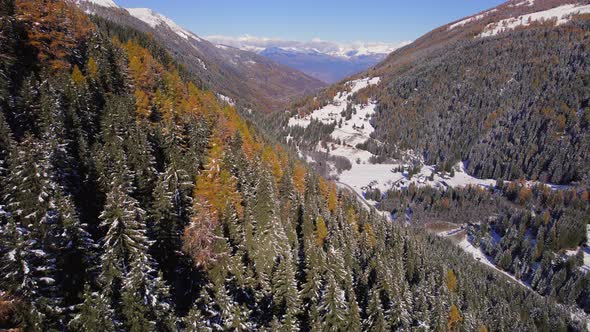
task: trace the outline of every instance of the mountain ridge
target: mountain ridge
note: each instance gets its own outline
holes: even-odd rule
[[[294,69],[276,63],[254,53],[233,48],[220,48],[191,32],[181,27],[172,20],[148,8],[132,8],[128,10],[117,5],[112,0],[76,0],[76,4],[88,13],[102,17],[117,23],[150,33],[161,41],[171,53],[176,58],[202,79],[204,86],[208,86],[220,94],[240,102],[240,107],[268,112],[283,108],[293,98],[304,95],[323,87],[325,83]]]
[[[372,43],[368,42],[340,43],[316,39],[304,42],[269,38],[260,38],[246,35],[241,37],[211,36],[207,37],[221,47],[225,45],[254,52],[264,56],[274,61],[302,71],[316,78],[328,83],[334,83],[348,76],[364,71],[385,59],[389,53],[409,43],[410,42],[392,43]]]

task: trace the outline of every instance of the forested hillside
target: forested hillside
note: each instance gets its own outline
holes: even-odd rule
[[[579,306],[590,313],[590,252],[588,248],[580,245],[587,241],[587,228],[590,222],[588,191],[552,191],[547,187],[540,185],[531,188],[522,183],[501,185],[498,191],[483,190],[477,187],[460,188],[443,191],[428,187],[420,188],[413,186],[403,190],[391,190],[385,193],[370,190],[365,197],[378,201],[379,209],[394,213],[397,222],[404,223],[407,217],[414,226],[432,229],[445,237],[445,229],[457,237],[465,240],[488,257],[494,265],[512,275],[543,295],[554,298],[559,302]]]
[[[386,221],[358,204],[355,196],[337,191],[335,184],[317,176],[280,146],[268,142],[231,107],[220,105],[212,92],[199,89],[172,57],[148,35],[115,25],[97,25],[69,2],[54,0],[0,0],[0,328],[27,331],[113,331],[338,330],[353,331],[418,330],[471,330],[565,331],[584,328],[572,319],[569,311],[468,258],[466,254],[445,240]]]
[[[364,148],[383,159],[398,159],[409,150],[418,157],[416,161],[449,169],[458,162],[465,161],[468,173],[476,177],[509,180],[525,179],[550,183],[564,184],[590,181],[590,138],[590,68],[588,52],[590,29],[589,6],[586,1],[537,0],[528,2],[515,0],[478,14],[433,30],[411,44],[393,52],[387,59],[374,68],[347,80],[380,77],[380,83],[358,92],[352,97],[359,105],[371,99],[378,105],[370,123],[375,129],[370,136],[380,143],[369,142]],[[346,90],[346,82],[341,82],[314,96],[309,96],[291,104],[291,116],[310,113],[330,103],[337,92]],[[320,129],[315,131],[307,130],[304,137],[312,137],[312,148],[320,139],[329,142],[331,138]],[[573,12],[558,19],[553,16],[568,10]]]
[[[588,136],[590,129],[590,66],[588,54],[588,39],[590,35],[589,17],[582,17],[562,26],[543,25],[530,29],[508,33],[502,36],[456,42],[443,48],[424,58],[402,74],[384,82],[382,91],[378,91],[379,109],[372,122],[376,128],[375,137],[391,147],[420,151],[428,164],[468,160],[468,172],[478,177],[512,180],[522,178],[558,183],[586,180],[590,170],[590,140]]]
[[[75,3],[82,9],[96,17],[97,25],[106,25],[101,29],[108,29],[112,23],[134,29],[150,35],[174,57],[194,78],[198,86],[208,88],[231,99],[241,107],[258,112],[268,112],[283,108],[293,98],[312,93],[326,84],[299,71],[272,61],[258,54],[223,45],[216,45],[179,26],[175,22],[148,8],[121,8],[113,2],[109,4],[96,0],[79,0]]]
[[[318,171],[354,191],[370,206],[375,206],[395,223],[425,230],[451,241],[479,262],[497,269],[520,284],[560,303],[589,311],[590,252],[588,248],[590,220],[588,189],[590,169],[589,45],[590,30],[587,1],[532,0],[528,1],[509,1],[499,6],[437,28],[405,47],[394,52],[377,67],[292,103],[289,112],[274,115],[274,135],[281,136]]]

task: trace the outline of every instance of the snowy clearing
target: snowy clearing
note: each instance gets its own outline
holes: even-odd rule
[[[297,115],[289,119],[289,126],[299,126],[305,128],[309,125],[312,119],[319,121],[325,124],[330,124],[336,122],[342,119],[341,112],[345,110],[349,104],[348,97],[353,95],[359,91],[371,85],[378,84],[380,80],[379,76],[372,78],[365,78],[348,82],[351,87],[351,92],[343,91],[338,93],[334,98],[332,103],[327,105],[320,109],[316,110],[302,118]],[[372,115],[375,106],[371,101],[368,105],[352,105],[357,108],[357,114],[353,114],[353,118],[347,121],[350,128],[354,125],[359,127],[368,122],[367,115]],[[373,131],[368,129],[363,134],[369,134]]]
[[[529,26],[531,23],[556,19],[556,25],[560,25],[568,22],[571,16],[579,14],[590,13],[590,5],[582,5],[568,4],[547,10],[524,15],[519,16],[515,18],[511,18],[500,20],[499,22],[488,24],[482,33],[477,36],[480,37],[490,37],[506,31],[512,30],[520,26]]]
[[[352,168],[341,173],[339,177],[340,181],[347,184],[362,195],[368,188],[377,189],[384,192],[390,189],[402,189],[407,188],[412,184],[418,187],[423,187],[428,186],[443,189],[450,187],[463,187],[471,185],[487,188],[495,185],[496,181],[491,179],[479,179],[471,176],[465,172],[462,163],[457,164],[454,178],[438,173],[434,173],[434,166],[422,166],[421,170],[410,178],[407,172],[403,171],[396,171],[397,168],[407,165],[401,164],[371,164],[366,161],[368,159],[366,154],[371,155],[368,151],[339,147],[338,149],[331,151],[331,154],[361,159],[361,164],[352,159]]]

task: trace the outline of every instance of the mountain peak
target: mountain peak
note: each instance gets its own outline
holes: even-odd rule
[[[200,40],[200,38],[190,31],[183,28],[176,23],[171,19],[167,17],[148,8],[125,8],[129,13],[132,16],[144,22],[154,28],[162,25],[167,27],[181,37],[187,40],[190,38]],[[96,1],[111,1],[109,0],[93,0]]]

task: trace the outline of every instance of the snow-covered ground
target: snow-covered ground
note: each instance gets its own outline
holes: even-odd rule
[[[357,114],[353,114],[351,120],[346,120],[341,116],[341,112],[345,110],[349,104],[348,97],[353,95],[359,91],[371,85],[378,84],[380,80],[379,76],[372,78],[365,78],[352,81],[346,84],[350,84],[351,92],[343,91],[337,93],[333,100],[333,102],[303,117],[295,116],[289,119],[289,126],[299,126],[305,128],[309,125],[312,119],[327,124],[331,124],[342,119],[343,121],[342,135],[346,136],[346,132],[354,131],[368,138],[374,129],[368,122],[367,116],[373,115],[375,105],[371,100],[368,105],[353,105],[357,110]],[[364,124],[366,128],[360,132],[360,129]],[[353,125],[360,128],[353,130]]]
[[[370,135],[376,129],[368,122],[375,111],[376,103],[370,99],[366,105],[358,104],[350,105],[356,110],[348,120],[341,114],[350,104],[349,97],[371,85],[379,83],[380,77],[360,79],[346,83],[350,86],[350,91],[341,91],[334,97],[333,102],[303,117],[295,116],[289,119],[289,126],[298,126],[306,128],[312,120],[319,121],[325,124],[342,123],[341,127],[337,124],[330,137],[340,143],[329,143],[326,150],[320,143],[316,149],[320,151],[327,151],[330,155],[345,157],[352,163],[352,168],[338,175],[341,182],[345,183],[361,194],[368,186],[385,191],[393,187],[398,188],[406,187],[413,183],[418,186],[453,187],[472,185],[489,186],[495,184],[495,180],[481,180],[470,176],[464,172],[463,164],[459,163],[456,167],[455,176],[451,178],[447,176],[443,177],[439,174],[434,174],[433,179],[428,179],[434,172],[434,166],[423,166],[419,172],[409,179],[407,173],[395,170],[404,164],[400,162],[380,164],[372,164],[369,159],[374,156],[371,152],[356,148],[357,145],[372,139]],[[419,159],[411,150],[405,153],[413,159]]]
[[[482,33],[477,36],[480,37],[490,37],[506,31],[512,30],[520,26],[528,26],[535,22],[545,21],[555,19],[557,26],[568,22],[572,15],[590,13],[590,5],[567,4],[547,10],[505,19],[499,21],[494,23],[488,24]]]
[[[397,168],[405,165],[401,164],[359,164],[353,162],[352,170],[343,171],[340,177],[340,181],[348,183],[353,187],[361,190],[369,185],[373,188],[378,188],[382,191],[392,189],[401,189],[406,188],[413,184],[418,187],[422,187],[429,186],[443,189],[449,187],[463,187],[471,185],[476,186],[487,187],[495,185],[496,181],[491,179],[479,179],[471,176],[465,173],[462,162],[455,166],[455,175],[452,177],[438,173],[434,173],[434,166],[422,166],[420,171],[410,178],[406,171],[396,171]]]
[[[526,6],[530,6],[534,5],[535,1],[536,0],[526,0],[513,4],[509,5],[509,7],[515,7]]]
[[[452,24],[448,27],[448,30],[451,30],[455,28],[464,26],[465,25],[473,22],[478,21],[492,13],[497,12],[497,9],[491,9],[480,14],[473,16],[467,18]]]
[[[218,98],[223,102],[224,102],[230,105],[230,106],[234,106],[236,105],[234,100],[231,98],[222,94],[218,93],[217,94]]]

